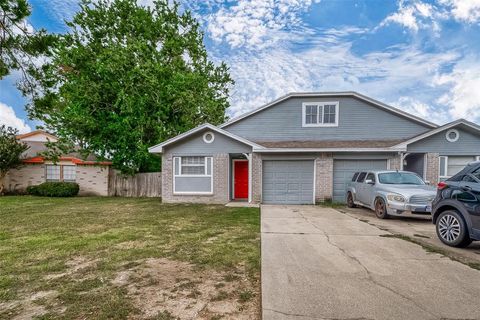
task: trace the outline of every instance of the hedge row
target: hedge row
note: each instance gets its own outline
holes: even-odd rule
[[[27,187],[27,193],[31,195],[50,197],[71,197],[76,196],[79,192],[79,186],[77,183],[69,182],[46,182],[39,185]]]

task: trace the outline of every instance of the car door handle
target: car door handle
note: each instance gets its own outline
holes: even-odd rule
[[[472,189],[472,187],[468,186],[464,186],[463,185],[462,190],[467,191],[471,191]]]

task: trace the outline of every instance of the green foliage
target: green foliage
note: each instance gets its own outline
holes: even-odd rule
[[[22,163],[20,158],[23,152],[24,152],[29,148],[25,143],[19,142],[16,138],[17,133],[18,135],[18,130],[10,127],[6,127],[5,125],[1,125],[0,128],[0,195],[4,194],[3,193],[3,180],[7,173],[11,169],[18,168]]]
[[[27,193],[31,195],[50,197],[72,197],[78,195],[79,190],[79,186],[77,183],[69,182],[46,182],[39,185],[27,187]]]
[[[203,35],[197,22],[188,11],[179,14],[178,4],[165,0],[154,1],[150,7],[141,6],[134,0],[91,1],[83,0],[80,4],[80,10],[68,25],[70,29],[66,34],[60,36],[53,49],[54,53],[48,63],[31,71],[37,82],[36,91],[23,90],[36,95],[32,103],[28,106],[29,116],[44,122],[49,129],[57,134],[61,140],[72,141],[101,158],[107,158],[113,162],[114,167],[125,173],[159,170],[159,159],[149,153],[147,148],[205,122],[216,124],[225,122],[225,110],[229,105],[227,100],[229,89],[233,82],[224,63],[217,65],[210,61],[203,43]]]
[[[47,52],[51,44],[54,42],[55,36],[51,35],[47,35],[46,31],[42,29],[36,32],[30,30],[26,22],[26,18],[31,14],[31,8],[26,0],[0,0],[0,79],[9,74],[11,69],[20,69],[27,75],[25,68],[29,64],[25,63],[34,56]],[[23,85],[29,85],[28,82]]]

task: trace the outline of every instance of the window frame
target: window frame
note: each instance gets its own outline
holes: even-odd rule
[[[439,169],[438,174],[440,182],[441,181],[448,179],[452,177],[451,175],[448,175],[448,170],[449,156],[439,156]],[[441,175],[442,171],[441,164],[442,160],[440,159],[444,158],[445,160],[445,164],[443,169],[445,174],[446,175]],[[473,161],[478,161],[480,160],[480,156],[473,156],[475,160]],[[466,155],[465,157],[467,157]]]
[[[208,170],[207,165],[208,167],[208,161],[206,156],[182,156],[178,157],[174,157],[180,159],[179,162],[179,174],[175,176],[190,177],[199,177],[212,176],[210,175],[212,174],[208,175]],[[204,174],[185,174],[181,171],[184,166],[197,167],[204,167]],[[188,158],[190,157],[196,157],[203,158],[203,164],[182,164],[182,159],[184,158]],[[174,171],[174,177],[175,175],[175,169]],[[176,162],[173,163],[176,165]]]
[[[339,101],[328,101],[324,102],[302,102],[302,127],[338,127],[339,119]],[[335,115],[335,123],[324,123],[324,111],[326,105],[334,105]],[[307,110],[307,106],[316,106],[317,112],[316,111],[317,123],[306,123]]]
[[[213,195],[213,161],[214,161],[212,156],[195,156],[174,156],[172,160],[173,160],[172,168],[173,178],[173,195]],[[210,191],[176,191],[176,184],[175,182],[176,178],[197,178],[195,177],[210,178]],[[204,159],[205,174],[182,174],[182,158],[187,158],[190,157],[203,157]],[[177,159],[178,159],[179,168],[178,169],[178,174],[176,173]],[[210,168],[208,168],[208,164],[210,164]],[[196,166],[201,166],[200,164]],[[210,170],[210,174],[208,173]]]
[[[51,163],[47,163],[45,166],[45,181],[48,182],[70,182],[75,183],[76,181],[76,172],[77,166],[75,165],[55,164]],[[49,179],[48,176],[48,167],[50,166],[59,168],[59,179]],[[75,179],[73,180],[69,180],[71,179],[65,180],[64,178],[65,174],[64,173],[64,168],[66,167],[73,167],[75,172]]]

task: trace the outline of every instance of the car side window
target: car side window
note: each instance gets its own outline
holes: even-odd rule
[[[472,175],[476,178],[480,180],[480,167],[478,168],[471,173],[471,175]]]
[[[368,180],[370,180],[374,182],[374,183],[376,182],[375,179],[375,175],[372,173],[368,173],[368,175],[366,177],[365,181]]]
[[[462,202],[476,202],[477,200],[475,196],[468,192],[464,192],[459,190],[454,190],[452,193],[452,198]]]
[[[362,183],[364,182],[366,176],[366,172],[361,172],[358,177],[357,182]]]
[[[359,172],[356,172],[353,176],[351,181],[354,182],[355,182],[359,174]]]
[[[468,175],[464,175],[466,176],[463,176],[462,181],[467,182],[472,182],[476,183],[477,181],[475,179]]]

